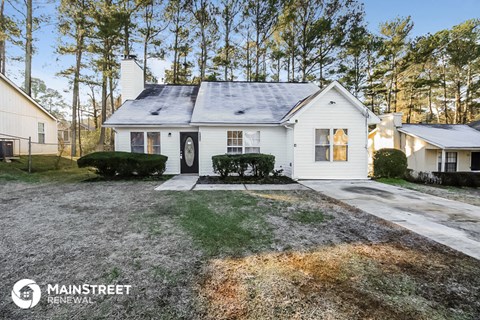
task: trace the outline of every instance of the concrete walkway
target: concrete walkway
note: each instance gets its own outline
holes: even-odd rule
[[[199,177],[198,175],[177,175],[155,188],[155,190],[160,191],[187,191],[192,190],[196,183]]]
[[[356,207],[366,212],[397,224],[419,234],[480,260],[480,207],[475,206],[422,193],[415,191],[367,180],[361,181],[301,181],[300,183],[312,189]]]

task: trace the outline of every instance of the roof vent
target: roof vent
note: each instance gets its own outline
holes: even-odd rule
[[[243,110],[239,110],[235,112],[235,115],[240,115],[245,114],[245,111]]]

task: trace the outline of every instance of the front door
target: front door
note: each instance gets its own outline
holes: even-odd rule
[[[472,171],[476,171],[480,170],[480,152],[472,152],[471,155],[471,169]]]
[[[199,173],[198,154],[198,132],[180,132],[180,149],[181,173]]]

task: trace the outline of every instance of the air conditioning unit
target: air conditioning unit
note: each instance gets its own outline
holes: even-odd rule
[[[4,141],[0,141],[0,159],[3,159],[13,157],[14,153],[14,143],[13,141],[9,141],[3,140]]]

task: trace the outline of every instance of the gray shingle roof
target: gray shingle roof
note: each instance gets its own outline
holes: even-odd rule
[[[189,124],[197,95],[199,86],[183,85],[170,85],[148,84],[142,93],[134,100],[128,100],[104,123],[107,125],[170,125]]]
[[[480,132],[466,125],[457,125],[435,124],[430,125],[420,124],[403,124],[402,127],[398,128],[398,131],[418,137],[434,145],[443,148],[456,149],[480,148]]]
[[[250,124],[272,124],[279,123],[286,114],[300,101],[320,90],[315,84],[309,83],[280,83],[230,82],[202,82],[198,93],[197,100],[191,121],[193,123],[227,123]]]

